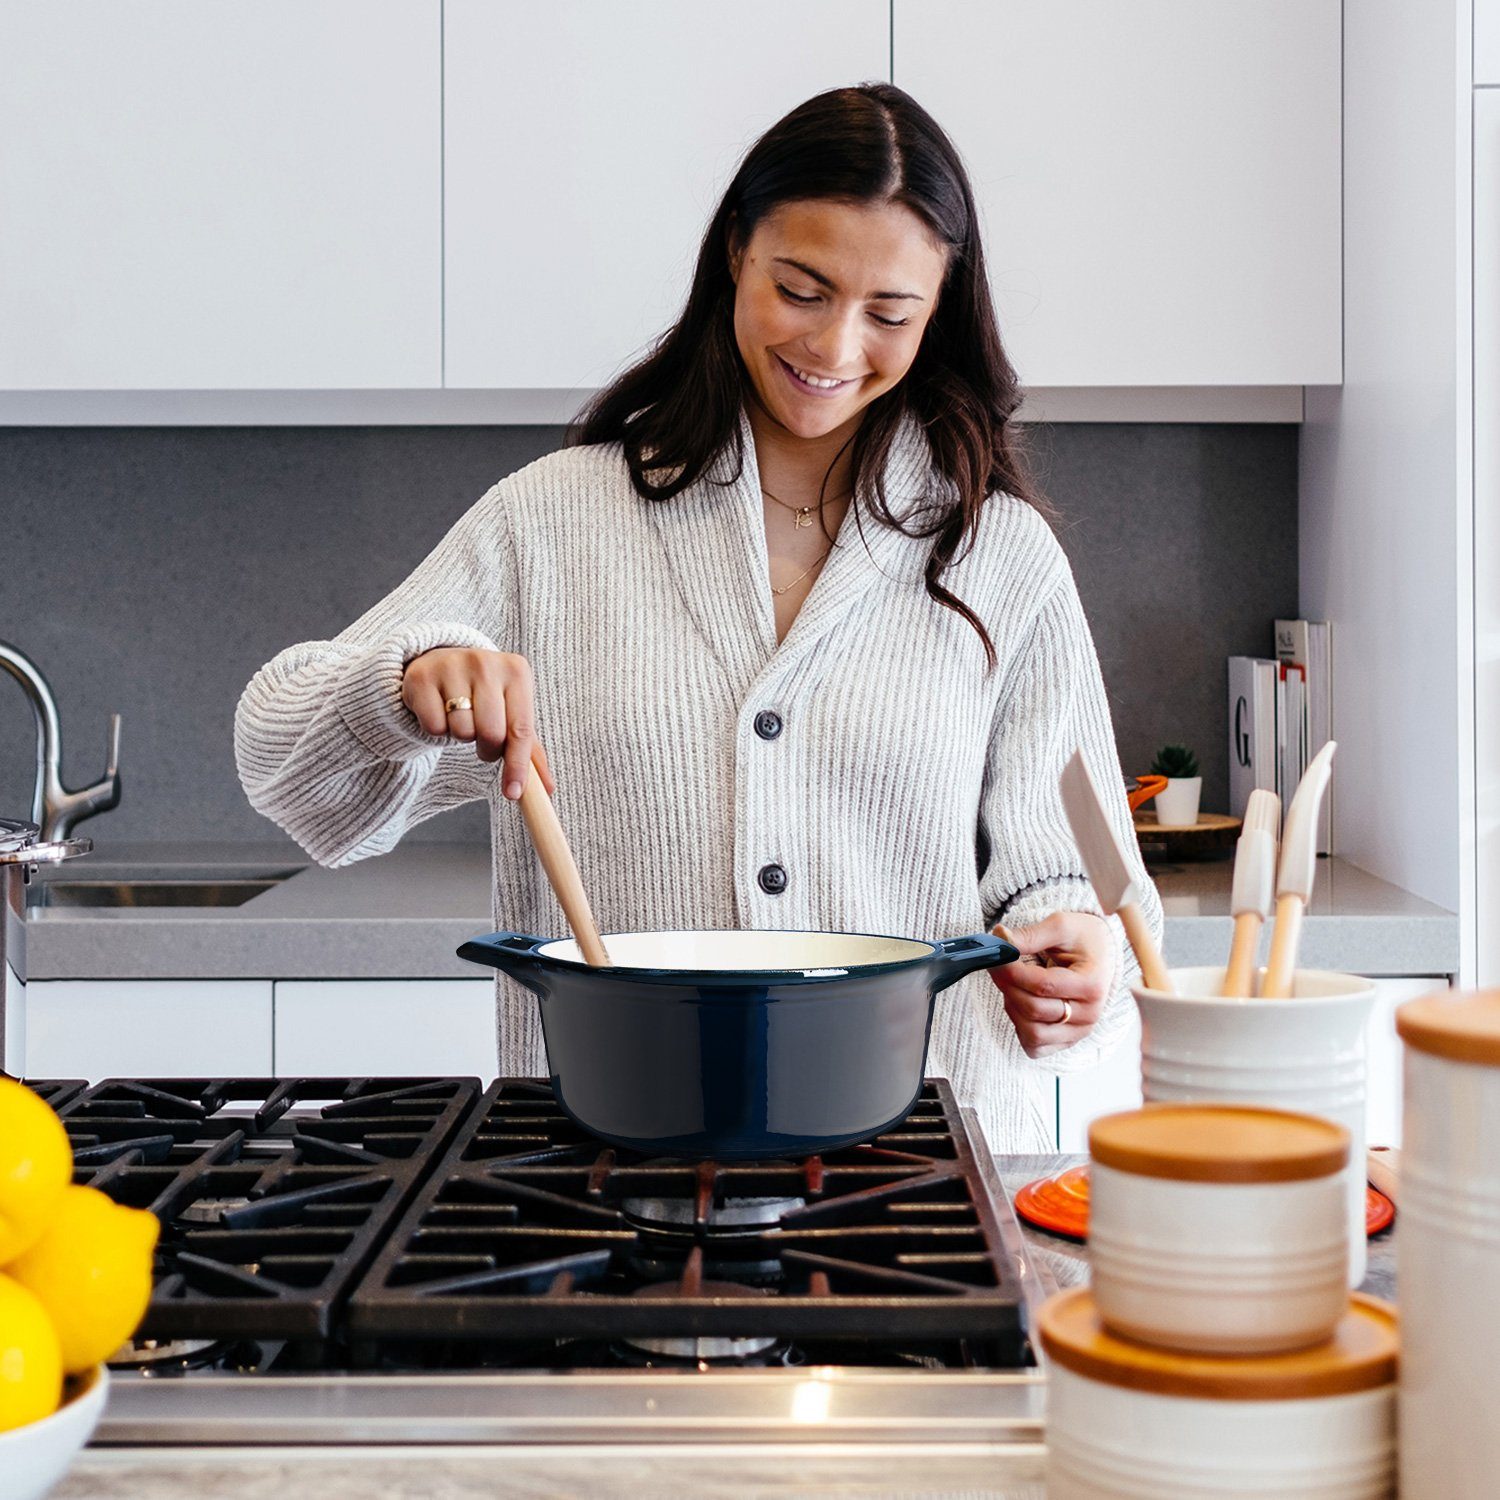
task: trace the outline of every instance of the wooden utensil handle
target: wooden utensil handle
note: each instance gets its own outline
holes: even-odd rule
[[[1305,904],[1301,896],[1291,893],[1278,896],[1271,951],[1261,990],[1261,998],[1290,998],[1300,937],[1300,929]]]
[[[1141,969],[1147,987],[1170,994],[1174,989],[1160,954],[1157,949],[1141,909],[1135,903],[1126,903],[1118,909],[1118,914]]]
[[[542,865],[586,962],[594,966],[608,965],[610,961],[601,939],[575,862],[552,803],[534,767],[529,772],[520,800],[520,806]]]
[[[1233,939],[1221,995],[1225,997],[1249,997],[1252,993],[1252,978],[1253,962],[1263,919],[1258,911],[1246,911],[1235,916]]]

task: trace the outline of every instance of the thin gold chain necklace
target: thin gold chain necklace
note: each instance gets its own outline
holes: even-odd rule
[[[833,549],[833,543],[807,568],[795,578],[781,587],[772,587],[771,591],[774,596],[779,597],[787,593],[817,568],[825,562]]]
[[[819,513],[828,505],[849,498],[853,491],[841,496],[831,497],[809,506],[797,506],[776,496],[762,486],[762,493],[779,505],[795,513],[795,528],[800,529],[812,526],[814,514]]]

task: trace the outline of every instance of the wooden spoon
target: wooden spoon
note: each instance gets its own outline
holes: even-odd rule
[[[609,966],[610,960],[601,939],[574,859],[551,800],[534,767],[530,769],[520,800],[520,807],[541,863],[586,962],[592,966]]]

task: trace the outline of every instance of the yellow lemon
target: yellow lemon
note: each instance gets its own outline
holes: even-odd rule
[[[31,1090],[11,1080],[0,1077],[0,1267],[15,1257],[40,1236],[72,1176],[72,1153],[65,1130],[53,1110]]]
[[[6,1275],[0,1273],[0,1433],[53,1414],[61,1402],[63,1374],[57,1334],[38,1299]]]
[[[152,1255],[161,1226],[150,1212],[119,1206],[95,1188],[68,1186],[46,1230],[31,1248],[6,1268],[7,1273],[39,1300],[56,1329],[64,1368],[69,1374],[85,1371],[107,1357],[135,1331],[148,1305],[152,1282]]]

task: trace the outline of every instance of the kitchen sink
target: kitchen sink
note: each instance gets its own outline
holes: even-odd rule
[[[273,888],[299,871],[292,869],[249,877],[239,876],[212,878],[165,878],[122,880],[56,879],[39,881],[28,894],[28,905],[35,908],[236,907]]]

